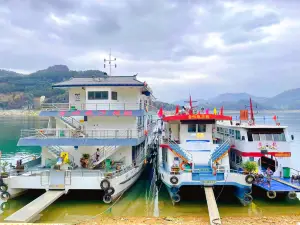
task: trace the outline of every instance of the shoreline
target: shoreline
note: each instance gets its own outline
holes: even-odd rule
[[[185,216],[179,217],[104,217],[98,216],[98,217],[81,222],[75,223],[78,225],[96,225],[100,224],[113,225],[137,225],[135,224],[144,225],[156,224],[169,225],[173,224],[188,225],[205,225],[209,224],[208,217]],[[251,224],[260,225],[284,225],[288,224],[299,225],[300,223],[300,213],[288,216],[263,216],[241,217],[234,217],[236,216],[228,217],[222,217],[222,225],[247,225]]]

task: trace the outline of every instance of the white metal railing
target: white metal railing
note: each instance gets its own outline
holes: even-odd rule
[[[103,103],[79,103],[73,102],[75,103],[43,103],[41,106],[42,110],[48,111],[59,110],[63,111],[74,110],[141,110],[152,111],[157,110],[157,108],[153,106],[139,103],[125,102],[119,102],[113,103],[115,102]]]
[[[103,147],[98,150],[100,150],[99,153],[97,152],[96,152],[93,154],[91,156],[89,160],[89,166],[90,164],[92,168],[95,167],[105,160],[105,159],[111,155],[116,152],[116,151],[119,146],[103,146]],[[97,161],[97,158],[97,153],[99,154],[99,157]]]
[[[144,136],[144,130],[142,129],[111,129],[103,130],[101,129],[83,130],[65,129],[52,129],[47,128],[43,129],[27,129],[21,130],[21,138],[39,138],[43,139],[48,138],[99,138],[103,139],[116,138],[139,138]]]

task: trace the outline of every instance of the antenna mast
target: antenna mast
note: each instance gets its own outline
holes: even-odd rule
[[[107,61],[109,65],[108,65],[110,70],[109,75],[110,76],[111,76],[112,66],[114,66],[116,69],[117,65],[118,64],[114,63],[114,65],[112,65],[112,61],[113,62],[116,62],[116,58],[112,59],[111,56],[111,50],[110,48],[109,55],[109,59],[105,59],[104,57],[104,68],[106,68],[106,65]]]

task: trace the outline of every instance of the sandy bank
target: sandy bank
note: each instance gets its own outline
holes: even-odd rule
[[[181,225],[205,225],[209,224],[208,218],[194,217],[166,217],[162,218],[146,217],[97,217],[97,218],[79,223],[77,224],[84,225],[98,225],[102,224],[109,225],[153,225],[161,225],[159,224],[166,225],[176,224]],[[296,225],[300,224],[300,213],[295,215],[285,216],[251,217],[226,217],[222,218],[222,225],[251,225],[249,224],[258,225],[282,225],[291,224]]]
[[[0,116],[37,116],[39,115],[40,111],[36,110],[0,110]]]

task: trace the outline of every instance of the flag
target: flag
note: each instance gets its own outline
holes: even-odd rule
[[[214,115],[218,114],[217,113],[217,111],[215,107],[213,111]]]
[[[277,116],[275,114],[273,117],[274,122],[275,121],[277,120]]]
[[[161,118],[163,117],[163,108],[161,107],[158,113],[158,117]]]
[[[222,106],[220,110],[220,115],[223,115],[224,107]]]
[[[176,105],[176,109],[175,114],[177,115],[179,112],[179,105]]]
[[[190,107],[192,110],[192,99],[190,94],[190,101],[189,99]]]

